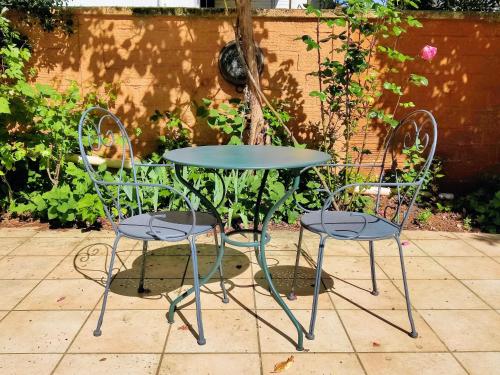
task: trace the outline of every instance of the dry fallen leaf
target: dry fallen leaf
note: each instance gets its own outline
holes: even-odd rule
[[[183,325],[179,327],[178,330],[189,330],[189,327],[187,325]]]
[[[286,371],[291,366],[294,361],[294,356],[292,355],[286,360],[282,362],[275,364],[273,373],[278,373]]]
[[[378,340],[374,340],[372,343],[373,346],[375,347],[379,347],[381,345],[379,341]]]

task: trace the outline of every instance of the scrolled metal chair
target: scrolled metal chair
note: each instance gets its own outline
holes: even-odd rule
[[[437,142],[437,124],[432,114],[424,110],[417,110],[405,117],[388,135],[381,163],[375,164],[327,164],[323,166],[336,168],[365,167],[380,168],[380,172],[378,182],[353,183],[341,187],[333,191],[329,189],[317,189],[328,195],[321,209],[312,211],[302,207],[305,212],[301,218],[301,223],[297,253],[291,290],[288,296],[289,300],[296,299],[294,291],[296,283],[303,233],[304,229],[320,235],[312,310],[309,330],[305,337],[309,339],[314,339],[314,331],[321,280],[322,264],[326,239],[369,241],[369,250],[372,285],[372,295],[378,295],[375,270],[374,251],[374,241],[385,239],[394,239],[398,246],[408,316],[411,328],[409,334],[413,339],[418,336],[412,316],[411,305],[404,262],[403,250],[400,238],[401,232],[424,181],[434,156]],[[354,189],[364,189],[369,187],[376,187],[377,192],[376,196],[375,213],[379,212],[381,189],[387,187],[395,191],[397,199],[392,215],[389,219],[381,215],[346,211],[332,210],[332,206],[339,195],[348,193]],[[421,161],[417,166],[412,178],[401,181],[401,177],[398,173],[398,164],[401,160],[401,150],[412,150],[417,153]],[[385,169],[389,161],[395,182],[384,182]]]
[[[125,128],[120,120],[108,110],[98,107],[88,108],[82,115],[78,130],[80,152],[83,163],[103,204],[105,213],[112,225],[116,235],[112,250],[100,315],[93,336],[100,336],[109,291],[112,279],[114,261],[119,240],[124,237],[143,241],[142,264],[138,292],[144,293],[145,264],[147,252],[148,241],[157,241],[178,242],[186,239],[189,241],[192,259],[198,333],[198,344],[202,345],[206,342],[202,323],[199,279],[196,242],[196,237],[207,232],[214,231],[216,247],[220,250],[215,229],[218,224],[216,217],[208,213],[195,211],[193,205],[187,196],[169,185],[138,182],[136,167],[173,167],[169,164],[145,164],[135,162],[131,143]],[[143,189],[149,188],[165,189],[182,199],[188,211],[172,211],[145,213],[142,208]],[[114,180],[105,179],[99,169],[95,170],[89,159],[90,153],[99,151],[104,147],[120,154],[120,160]],[[222,266],[219,270],[223,295],[223,302],[227,303],[228,299],[223,280]],[[125,182],[127,166],[130,170],[130,176]]]

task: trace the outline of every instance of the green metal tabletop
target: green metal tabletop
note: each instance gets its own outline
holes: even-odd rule
[[[168,151],[164,154],[164,158],[176,164],[181,165],[215,169],[240,170],[293,169],[297,169],[324,163],[330,159],[330,155],[320,151],[290,147],[251,145],[217,145],[209,146],[189,147]]]

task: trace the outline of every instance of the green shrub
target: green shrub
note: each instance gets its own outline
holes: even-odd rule
[[[482,177],[478,186],[477,190],[467,195],[459,200],[457,209],[463,210],[464,217],[470,218],[473,224],[478,226],[482,230],[492,233],[500,233],[500,175],[487,175]]]

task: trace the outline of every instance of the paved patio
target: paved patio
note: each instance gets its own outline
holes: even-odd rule
[[[500,236],[416,231],[405,233],[406,263],[419,338],[411,340],[404,331],[408,328],[396,245],[389,242],[381,242],[375,247],[380,296],[369,295],[370,275],[367,248],[364,243],[332,241],[327,243],[323,280],[324,288],[319,304],[316,341],[305,341],[306,352],[298,353],[290,341],[295,339],[293,327],[269,294],[252,251],[230,248],[225,259],[225,269],[231,302],[226,305],[222,303],[218,282],[210,283],[202,295],[203,314],[207,345],[198,346],[191,330],[196,326],[193,299],[186,303],[171,326],[166,321],[167,302],[193,283],[187,244],[154,244],[149,253],[146,286],[151,293],[140,299],[136,292],[139,274],[141,246],[137,241],[124,240],[119,247],[119,257],[101,337],[95,338],[92,333],[100,306],[106,267],[113,238],[110,232],[49,231],[32,228],[16,229],[0,228],[0,374],[214,374],[267,374],[273,372],[274,366],[293,355],[293,360],[283,374],[500,374]],[[279,291],[287,293],[290,283],[298,233],[274,231],[268,257]],[[289,303],[304,326],[308,326],[314,273],[310,265],[316,256],[317,238],[307,234],[301,263],[298,299]],[[199,240],[201,274],[210,266],[215,248],[209,235]]]

